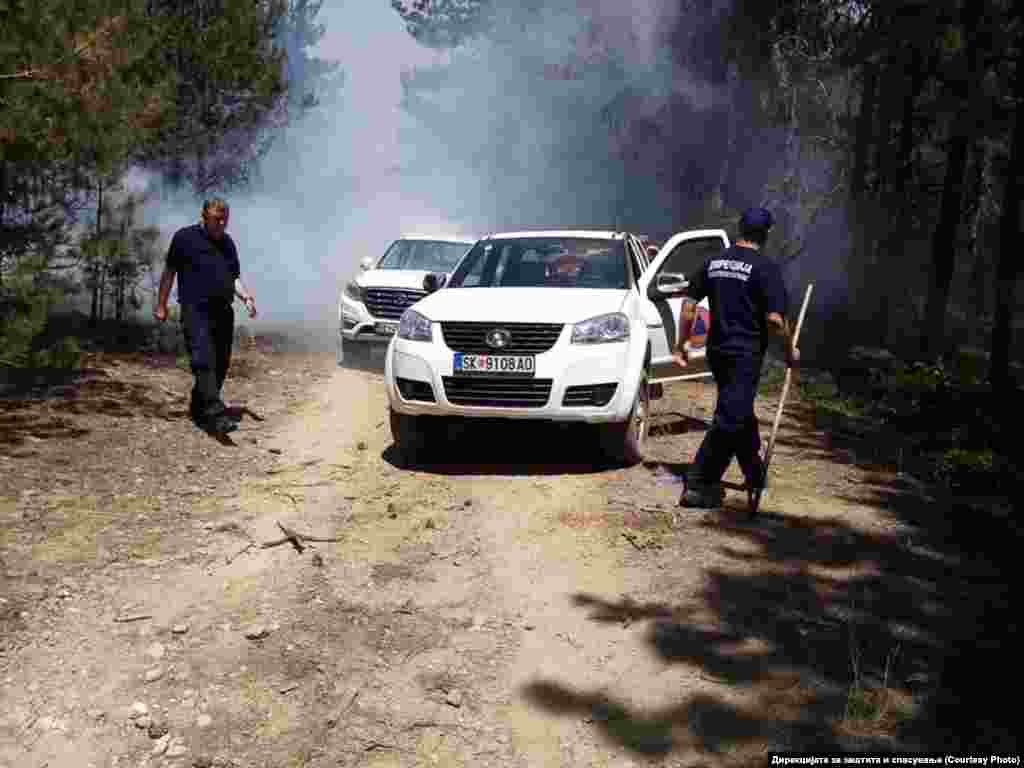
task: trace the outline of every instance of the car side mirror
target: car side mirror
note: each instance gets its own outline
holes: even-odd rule
[[[428,294],[436,291],[443,287],[447,281],[447,275],[444,273],[436,273],[432,272],[425,275],[423,282],[423,288]]]
[[[374,260],[370,257],[364,257],[360,263],[360,269],[364,271],[369,270],[373,268]]]
[[[661,272],[648,285],[648,298],[654,301],[680,296],[684,294],[689,285],[689,281],[683,273],[669,273]]]

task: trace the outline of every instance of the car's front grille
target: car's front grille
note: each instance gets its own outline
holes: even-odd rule
[[[378,288],[366,288],[365,293],[365,303],[370,314],[375,318],[398,320],[406,309],[427,295],[427,291],[412,289]]]
[[[402,398],[409,401],[435,402],[435,396],[431,384],[427,382],[396,377],[396,383]]]
[[[609,403],[614,395],[617,388],[616,382],[590,385],[578,385],[567,387],[563,397],[562,405],[570,407],[591,406],[603,407]]]
[[[464,377],[460,376],[443,377],[443,383],[447,399],[453,404],[459,405],[485,407],[510,407],[539,408],[545,406],[549,398],[553,379],[521,378],[473,375]]]
[[[564,326],[560,324],[476,322],[440,322],[442,334],[446,344],[454,351],[472,354],[538,354],[549,350],[558,339]],[[488,332],[501,328],[509,333],[508,343],[499,350],[488,345],[486,339]]]

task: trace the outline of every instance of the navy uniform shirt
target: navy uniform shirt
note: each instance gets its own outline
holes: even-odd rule
[[[232,303],[234,296],[234,282],[240,275],[240,265],[235,244],[226,232],[220,242],[209,238],[202,224],[195,224],[178,230],[173,237],[166,258],[166,268],[178,275],[178,304],[205,304],[211,301],[222,301]]]
[[[711,324],[707,345],[708,352],[730,355],[763,355],[767,349],[768,337],[766,315],[775,312],[784,316],[787,310],[788,298],[779,265],[758,250],[734,245],[721,254],[706,260],[701,269],[691,278],[687,293],[695,300],[709,299]]]

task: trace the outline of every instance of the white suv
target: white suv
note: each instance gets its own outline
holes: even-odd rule
[[[344,287],[339,298],[338,321],[337,362],[369,360],[371,349],[383,349],[397,328],[402,312],[427,294],[423,287],[424,276],[429,273],[448,273],[475,242],[474,238],[409,234],[394,240],[378,260],[367,257],[360,265],[361,272]]]
[[[423,286],[430,294],[405,311],[385,356],[385,377],[393,438],[400,451],[418,453],[430,445],[432,429],[445,417],[528,419],[595,423],[604,453],[615,461],[632,464],[642,460],[652,394],[658,396],[663,382],[710,376],[701,355],[683,370],[672,359],[686,278],[710,256],[722,252],[730,243],[724,230],[698,230],[675,234],[652,259],[636,236],[620,232],[570,230],[494,234],[477,242],[449,276],[428,275]]]

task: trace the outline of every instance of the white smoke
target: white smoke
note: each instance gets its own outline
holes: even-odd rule
[[[703,121],[723,101],[713,85],[672,58],[666,35],[683,24],[684,33],[699,41],[706,12],[666,0],[548,0],[534,16],[514,2],[501,6],[489,34],[451,52],[425,50],[410,36],[387,0],[326,0],[318,19],[328,31],[314,55],[338,62],[346,75],[343,88],[303,122],[293,125],[263,163],[263,181],[253,193],[228,195],[232,213],[229,231],[238,244],[245,281],[256,295],[263,320],[297,322],[332,333],[338,292],[364,256],[377,256],[399,233],[411,231],[479,235],[495,230],[541,227],[628,228],[636,232],[669,233],[678,228],[686,204],[696,201],[716,174],[720,142]],[[164,200],[151,214],[168,241],[175,228],[197,221],[200,200]],[[435,67],[437,89],[417,91],[422,100],[403,109],[402,77]],[[683,181],[666,172],[682,153],[691,178]]]

